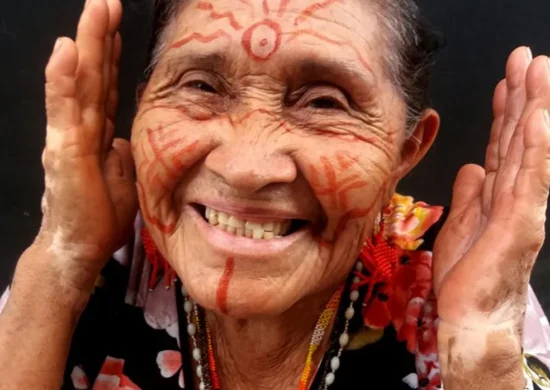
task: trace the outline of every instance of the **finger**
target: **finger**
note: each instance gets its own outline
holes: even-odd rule
[[[109,190],[115,209],[119,225],[121,229],[121,238],[124,240],[126,233],[130,231],[137,212],[138,202],[135,183],[134,166],[129,142],[121,139],[116,139],[113,143],[113,147],[108,155],[106,165],[106,179]]]
[[[514,178],[511,172],[504,172],[503,167],[507,157],[520,155],[522,144],[522,136],[516,131],[521,117],[524,110],[527,99],[525,84],[526,73],[532,58],[531,50],[526,47],[520,47],[512,52],[507,63],[506,70],[506,76],[507,94],[504,117],[499,143],[498,154],[499,152],[499,166],[494,180],[491,205],[494,203],[502,190],[508,190],[512,187]],[[510,142],[515,133],[516,134],[515,153],[510,153]]]
[[[504,120],[499,147],[499,156],[501,163],[505,161],[510,141],[523,111],[526,101],[525,78],[529,65],[532,60],[531,50],[526,47],[520,47],[511,54],[507,63],[506,71],[507,98],[505,107]]]
[[[78,102],[76,98],[76,72],[78,61],[78,53],[74,42],[68,38],[58,38],[54,51],[45,70],[46,81],[45,88],[47,119],[47,129],[50,140],[52,140],[53,132],[58,133],[72,128],[78,125],[80,121],[80,111]]]
[[[104,100],[103,91],[105,52],[105,45],[109,24],[109,8],[104,0],[89,0],[86,4],[79,23],[76,41],[77,47],[80,55],[77,73],[79,99],[83,108],[83,116],[85,120],[93,129],[103,131]]]
[[[530,214],[537,213],[532,217],[544,219],[548,199],[548,195],[550,184],[550,114],[547,109],[541,108],[532,113],[527,122],[525,129],[524,139],[525,149],[520,167],[514,187],[514,196],[521,208]]]
[[[119,0],[106,0],[109,13],[108,32],[105,39],[104,49],[105,53],[104,57],[103,84],[104,87],[103,92],[104,96],[107,96],[111,83],[112,58],[114,54],[114,42],[118,27],[121,21],[122,11],[121,5]]]
[[[490,213],[491,207],[493,188],[496,174],[499,164],[499,142],[503,124],[507,93],[506,79],[499,81],[496,87],[493,98],[493,113],[494,119],[492,125],[489,143],[486,150],[485,166],[486,176],[482,192],[482,210],[486,217]]]
[[[120,138],[116,138],[113,142],[113,147],[118,153],[120,160],[121,167],[122,171],[122,176],[126,179],[131,181],[135,181],[135,165],[133,157],[130,143],[126,140]]]
[[[487,172],[497,172],[499,161],[499,142],[504,118],[507,94],[507,89],[506,80],[504,79],[499,82],[495,89],[493,100],[493,116],[494,118],[491,130],[490,138],[486,153],[485,168]]]
[[[525,151],[525,128],[528,120],[536,110],[550,106],[550,71],[548,64],[547,57],[541,56],[532,61],[527,73],[525,82],[526,90],[527,102],[511,139],[508,152],[503,165],[499,171],[498,180],[495,184],[494,192],[497,196],[504,191],[511,191],[517,178],[518,173],[521,167]]]
[[[109,25],[108,29],[111,36],[114,36],[119,29],[122,18],[122,5],[120,0],[107,0],[107,4],[109,9]]]
[[[113,43],[113,51],[111,63],[110,78],[110,85],[107,93],[106,108],[106,120],[104,140],[103,149],[106,154],[110,148],[114,137],[116,118],[116,112],[118,101],[118,87],[119,63],[121,55],[122,45],[120,34],[117,31]]]
[[[457,175],[453,188],[451,207],[450,213],[462,211],[466,206],[470,206],[473,202],[477,202],[482,191],[485,178],[485,171],[481,166],[473,164],[469,164],[462,167]]]

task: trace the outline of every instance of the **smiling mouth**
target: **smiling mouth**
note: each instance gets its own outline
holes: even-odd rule
[[[203,218],[208,223],[215,228],[231,234],[256,240],[269,240],[282,238],[291,235],[304,227],[310,223],[310,221],[295,219],[276,219],[270,220],[262,217],[262,222],[248,220],[231,214],[198,204],[194,204],[193,206]]]

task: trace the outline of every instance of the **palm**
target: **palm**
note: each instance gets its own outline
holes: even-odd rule
[[[126,141],[117,140],[113,143],[114,123],[117,101],[117,77],[121,46],[120,35],[116,32],[121,18],[121,6],[119,0],[92,1],[84,10],[79,23],[76,41],[62,38],[46,69],[46,103],[48,122],[46,145],[43,156],[46,179],[46,190],[43,202],[44,219],[40,234],[41,238],[55,242],[57,248],[63,250],[68,249],[79,260],[87,261],[85,268],[96,274],[118,243],[124,230],[131,226],[131,220],[137,206],[132,169],[132,160],[129,145]]]
[[[508,63],[506,79],[496,87],[494,101],[494,120],[484,168],[476,165],[469,165],[462,168],[455,182],[451,209],[448,219],[438,237],[434,249],[434,287],[438,302],[439,313],[442,319],[453,324],[462,324],[483,319],[493,323],[517,320],[521,317],[531,269],[544,237],[544,220],[550,182],[550,171],[548,163],[550,155],[550,131],[544,121],[544,109],[550,107],[550,72],[546,57],[537,58],[531,62],[525,54],[525,48],[519,48],[512,54]]]

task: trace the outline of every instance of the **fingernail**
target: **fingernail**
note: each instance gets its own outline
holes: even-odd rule
[[[546,124],[547,128],[550,128],[550,111],[547,109],[545,109],[544,112],[544,117]]]
[[[55,43],[53,52],[55,53],[56,52],[61,48],[63,44],[63,40],[60,38],[58,38]]]
[[[532,51],[530,47],[526,47],[526,54],[529,62],[531,62],[533,60],[533,56]]]

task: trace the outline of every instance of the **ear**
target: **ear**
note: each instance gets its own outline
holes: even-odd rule
[[[426,109],[423,113],[414,130],[412,133],[404,142],[401,153],[401,161],[396,172],[396,179],[401,179],[409,173],[424,157],[432,145],[438,133],[440,122],[439,114],[434,109]]]
[[[146,88],[147,84],[146,82],[140,82],[137,87],[136,90],[136,97],[135,95],[136,101],[136,105],[139,106],[141,102],[144,92]]]

